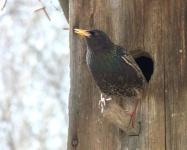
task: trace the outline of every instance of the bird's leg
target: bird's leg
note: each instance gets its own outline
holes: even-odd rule
[[[106,95],[103,96],[102,92],[101,95],[101,99],[99,100],[99,104],[101,111],[102,114],[104,110],[104,106],[106,105],[106,101],[109,101],[113,99],[111,97],[107,97]]]
[[[134,123],[137,109],[138,105],[140,99],[138,98],[136,101],[135,106],[133,112],[128,112],[128,113],[130,116],[131,117],[129,122],[129,126],[128,127],[132,126],[130,127],[134,128]]]

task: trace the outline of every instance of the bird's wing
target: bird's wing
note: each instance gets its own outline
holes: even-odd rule
[[[133,57],[136,62],[138,66],[141,70],[143,74],[146,79],[146,81],[149,81],[150,80],[153,73],[154,68],[154,64],[153,59],[149,53],[140,49],[135,49],[137,50],[133,50],[129,52],[132,57]]]
[[[124,62],[133,68],[137,73],[139,77],[143,77],[144,78],[143,74],[141,70],[132,56],[127,50],[119,46],[118,45],[118,50],[120,53],[121,57],[124,61]]]

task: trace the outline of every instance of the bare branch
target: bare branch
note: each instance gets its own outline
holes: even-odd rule
[[[2,6],[1,10],[3,10],[5,7],[7,3],[7,0],[5,0]]]
[[[68,27],[64,27],[61,29],[65,30],[69,30],[69,28]]]
[[[51,21],[51,19],[47,11],[45,6],[43,6],[35,10],[34,11],[34,12],[41,11],[42,10],[45,14],[49,21]],[[41,4],[41,0],[37,0],[40,2]]]

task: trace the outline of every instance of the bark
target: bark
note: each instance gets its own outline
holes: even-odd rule
[[[132,0],[75,0],[70,0],[70,49],[71,85],[69,107],[69,127],[68,150],[122,150],[126,149],[133,150],[137,149],[144,150],[187,150],[187,128],[186,124],[187,120],[187,80],[186,42],[187,2],[184,0]],[[102,116],[98,107],[98,103],[100,91],[98,89],[89,72],[85,62],[86,45],[84,40],[74,35],[73,30],[74,27],[89,29],[97,28],[106,32],[115,43],[132,50],[140,48],[148,52],[152,57],[154,61],[154,73],[141,102],[141,111],[139,112],[141,124],[141,130],[139,136],[128,136]]]

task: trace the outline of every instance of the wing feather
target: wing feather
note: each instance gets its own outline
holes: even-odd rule
[[[136,71],[138,76],[141,78],[143,78],[144,81],[145,79],[145,78],[141,70],[132,56],[125,48],[125,51],[122,47],[118,46],[118,49],[121,55],[121,57],[124,61],[124,62],[130,66]]]

